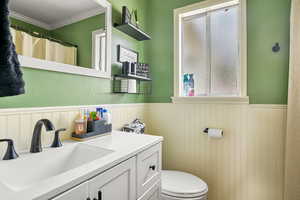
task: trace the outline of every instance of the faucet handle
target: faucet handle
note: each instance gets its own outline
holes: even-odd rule
[[[9,139],[0,139],[0,142],[6,142],[8,143],[6,152],[4,156],[3,160],[10,160],[18,158],[19,156],[16,152],[14,147],[14,143],[13,140]]]
[[[53,148],[57,148],[62,146],[62,145],[59,135],[60,132],[66,131],[66,129],[64,128],[60,129],[59,129],[55,131],[55,134],[53,142],[51,146]]]

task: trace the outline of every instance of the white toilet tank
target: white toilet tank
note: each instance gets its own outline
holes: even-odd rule
[[[206,183],[204,181],[197,177],[191,174],[183,172],[177,171],[173,171],[163,170],[162,173],[162,187],[161,200],[207,200],[208,187]]]

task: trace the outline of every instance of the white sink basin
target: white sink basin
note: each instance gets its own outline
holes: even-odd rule
[[[40,182],[47,179],[64,173],[100,158],[105,156],[113,152],[112,150],[104,149],[84,144],[71,144],[58,148],[44,148],[44,151],[40,153],[20,155],[18,159],[6,161],[0,161],[0,182],[5,185],[12,190],[16,191],[20,191]]]

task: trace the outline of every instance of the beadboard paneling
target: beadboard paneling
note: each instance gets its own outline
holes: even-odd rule
[[[284,160],[284,156],[286,129],[286,106],[226,104],[128,104],[126,105],[104,105],[111,110],[114,129],[119,129],[125,124],[137,117],[145,120],[147,124],[147,132],[157,135],[162,135],[165,139],[163,146],[163,165],[165,169],[175,169],[195,173],[209,184],[209,200],[283,200]],[[68,131],[63,135],[63,139],[68,139],[73,129],[73,121],[78,114],[80,109],[87,106],[75,106],[71,107],[34,108],[24,109],[0,109],[0,138],[13,138],[16,143],[17,150],[29,149],[34,125],[40,118],[49,118],[57,128],[67,127]],[[211,139],[201,132],[206,127],[223,128],[225,135],[223,139]],[[51,143],[54,134],[42,132],[43,146]],[[0,145],[0,156],[2,156],[5,145]]]
[[[14,140],[16,147],[17,151],[29,150],[30,145],[34,127],[36,122],[42,118],[46,118],[52,121],[56,129],[57,128],[67,128],[67,131],[61,135],[62,139],[70,139],[71,132],[73,132],[74,128],[74,121],[79,114],[80,109],[87,108],[95,108],[95,106],[70,106],[68,107],[58,107],[36,108],[12,109],[0,109],[0,138],[9,138]],[[145,104],[121,104],[119,105],[104,105],[102,106],[110,110],[112,117],[113,129],[117,130],[121,128],[125,124],[130,122],[137,118],[143,119],[145,114],[144,113]],[[43,146],[49,145],[53,140],[54,132],[47,132],[43,129],[42,138],[42,142]],[[0,144],[0,154],[1,158],[6,149],[6,145]]]
[[[217,104],[148,104],[146,112],[147,113],[146,120],[148,127],[148,132],[158,135],[164,136],[163,155],[163,167],[166,169],[173,169],[187,171],[199,176],[209,184],[209,200],[283,200],[284,172],[284,154],[286,130],[286,106],[268,105],[239,105]],[[205,127],[220,128],[224,129],[224,138],[220,139],[212,139],[201,132]]]

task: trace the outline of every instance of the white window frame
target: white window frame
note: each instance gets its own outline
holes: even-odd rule
[[[247,0],[207,0],[195,4],[189,5],[185,7],[179,8],[174,10],[174,97],[172,97],[173,103],[235,103],[242,103],[249,104],[249,98],[247,95],[247,19],[246,6]],[[181,51],[182,43],[181,45],[182,31],[182,22],[183,18],[197,14],[219,9],[225,7],[233,6],[239,4],[240,10],[240,47],[239,51],[240,55],[240,77],[239,75],[240,83],[239,87],[240,89],[240,95],[235,97],[229,96],[205,96],[185,97],[181,96],[182,84],[181,85],[182,73],[182,58]]]

